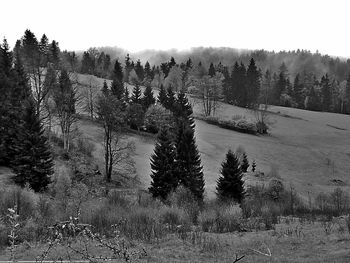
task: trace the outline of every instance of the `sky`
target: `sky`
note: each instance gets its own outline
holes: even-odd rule
[[[21,37],[26,29],[30,29],[39,39],[44,32],[50,40],[54,39],[58,41],[61,49],[74,50],[85,50],[90,47],[111,46],[117,46],[133,52],[149,49],[164,50],[173,49],[184,50],[199,46],[206,47],[227,47],[247,49],[288,50],[305,49],[335,56],[350,57],[350,1],[346,0],[319,1],[309,0],[159,0],[87,0],[83,1],[73,0],[2,0],[0,19],[0,37],[6,37],[12,48],[16,40]]]

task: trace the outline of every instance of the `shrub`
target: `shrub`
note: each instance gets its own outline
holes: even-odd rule
[[[174,231],[180,226],[189,228],[191,224],[190,219],[187,213],[183,209],[175,207],[164,207],[160,212],[160,217],[161,223],[167,225],[168,229],[173,232]]]
[[[95,145],[87,139],[85,138],[78,138],[76,141],[75,146],[76,150],[81,153],[89,157],[91,157],[93,152],[95,148]]]
[[[189,216],[192,222],[196,225],[200,209],[200,206],[196,197],[192,194],[190,190],[182,186],[178,186],[176,190],[169,195],[166,202],[170,205],[173,206],[180,207],[178,208],[183,208]]]
[[[223,204],[218,206],[207,209],[201,212],[198,219],[199,224],[204,232],[213,232],[220,233],[237,231],[241,230],[242,218],[242,210],[238,205],[234,204]]]
[[[136,208],[138,209],[133,209],[124,217],[118,222],[118,230],[124,235],[129,238],[144,241],[150,242],[156,239],[163,238],[167,233],[166,226],[162,224],[159,220],[157,210],[141,208]]]

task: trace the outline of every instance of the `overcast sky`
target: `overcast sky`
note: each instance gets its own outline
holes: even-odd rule
[[[92,46],[117,46],[132,51],[139,51],[145,49],[168,49],[175,48],[180,50],[198,46],[227,47],[250,49],[282,50],[305,49],[350,58],[350,1],[346,0],[319,1],[307,0],[198,0],[93,0],[78,1],[74,0],[8,0],[1,3],[0,27],[0,34],[8,39],[12,48],[16,39],[21,37],[27,28],[34,32],[39,39],[43,33],[59,42],[61,49],[76,50],[84,50]]]

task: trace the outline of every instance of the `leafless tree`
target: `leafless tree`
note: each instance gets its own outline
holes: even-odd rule
[[[121,129],[124,124],[125,120],[125,112],[123,109],[123,103],[115,98],[114,96],[108,93],[109,94],[102,94],[98,97],[97,104],[97,109],[98,117],[101,122],[104,129],[104,141],[105,169],[106,181],[110,183],[112,175],[114,165],[118,164],[120,169],[124,165],[128,165],[128,161],[130,161],[129,154],[132,147],[132,143],[121,140]]]
[[[84,106],[83,105],[84,110],[88,113],[91,119],[95,119],[96,107],[96,103],[98,92],[98,82],[97,82],[95,77],[91,76],[90,76],[88,80],[88,84],[81,84],[83,87],[82,95]]]
[[[218,73],[211,77],[207,75],[200,77],[196,77],[192,79],[192,82],[196,88],[195,88],[194,92],[198,95],[202,103],[203,109],[203,114],[206,116],[215,115],[216,111],[219,107],[219,101],[222,91],[223,86],[222,83],[223,77],[221,73]]]

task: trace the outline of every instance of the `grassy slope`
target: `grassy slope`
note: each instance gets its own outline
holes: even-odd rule
[[[287,184],[291,183],[296,187],[297,191],[302,193],[306,196],[309,191],[312,196],[321,191],[328,191],[335,187],[329,180],[335,178],[350,184],[347,179],[350,169],[350,151],[349,147],[350,123],[350,116],[331,113],[322,113],[274,106],[269,109],[277,114],[272,114],[270,118],[273,123],[270,136],[253,136],[223,129],[198,120],[196,122],[196,136],[199,149],[201,153],[206,182],[206,189],[209,197],[213,196],[220,166],[225,154],[229,148],[235,149],[239,145],[244,146],[250,160],[255,159],[259,170],[268,172],[272,164],[277,165],[281,176]],[[154,141],[135,135],[133,137],[136,147],[134,158],[139,176],[146,186],[150,183],[150,171],[149,158],[153,151]],[[226,104],[222,104],[218,114],[222,118],[230,119],[232,115],[241,114],[249,118],[253,116],[245,109]],[[200,113],[202,107],[197,103],[194,107],[195,113]],[[95,78],[102,88],[103,79]],[[79,75],[80,80],[84,81],[88,77]],[[334,170],[332,164],[334,161]]]

